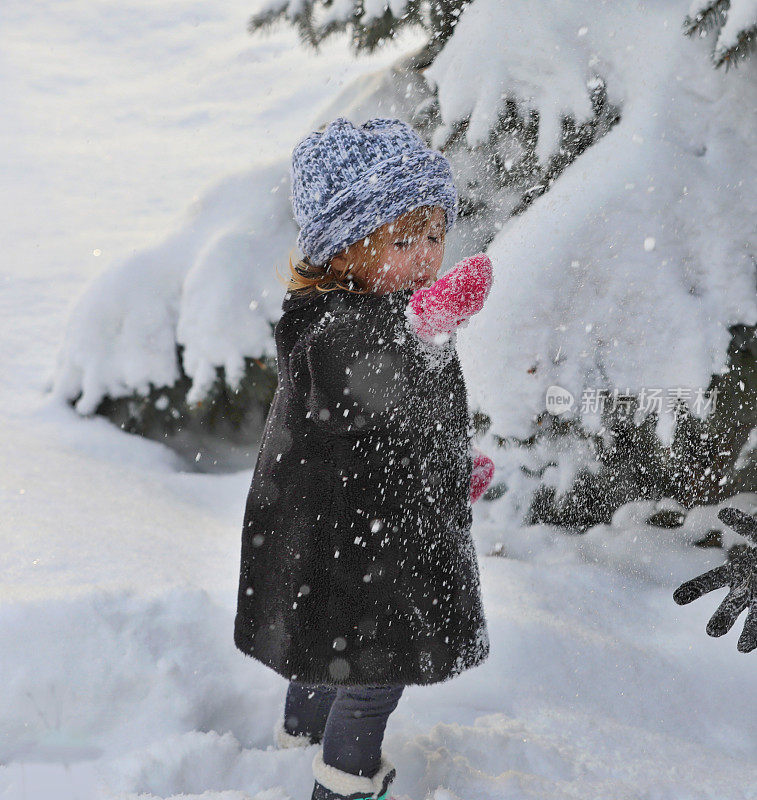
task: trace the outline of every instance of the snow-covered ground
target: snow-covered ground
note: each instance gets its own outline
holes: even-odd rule
[[[202,797],[206,800],[303,800],[310,797],[312,749],[273,750],[271,730],[282,709],[285,681],[236,650],[232,638],[242,512],[251,473],[209,475],[186,472],[174,454],[158,444],[122,433],[102,419],[84,419],[45,396],[70,303],[108,263],[159,240],[209,184],[263,160],[285,157],[318,109],[357,75],[380,68],[420,42],[407,35],[393,51],[355,61],[344,41],[333,41],[318,58],[298,46],[295,32],[284,28],[269,39],[250,39],[243,28],[251,8],[244,0],[98,3],[7,0],[0,8],[0,81],[4,87],[2,245],[0,308],[0,503],[0,796],[5,800]],[[675,535],[642,525],[645,508],[624,508],[613,525],[573,538],[545,526],[506,531],[490,506],[477,504],[475,526],[492,647],[489,661],[446,684],[408,688],[388,725],[384,748],[399,770],[394,793],[406,800],[554,800],[558,799],[731,800],[757,797],[757,656],[735,651],[741,621],[719,641],[705,636],[704,625],[726,590],[681,609],[670,598],[677,583],[722,561],[721,551],[694,549],[685,542],[709,526]],[[501,556],[486,556],[499,543]]]

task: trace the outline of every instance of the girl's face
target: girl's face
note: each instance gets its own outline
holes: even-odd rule
[[[407,288],[418,288],[422,286],[430,286],[436,279],[442,263],[444,254],[445,213],[441,207],[433,207],[422,230],[412,235],[403,237],[392,232],[388,240],[372,265],[365,271],[364,279],[373,292],[381,295]]]

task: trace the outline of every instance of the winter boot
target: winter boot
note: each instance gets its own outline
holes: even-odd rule
[[[311,800],[395,800],[388,794],[390,785],[396,776],[396,771],[393,765],[382,755],[379,769],[373,777],[361,776],[345,772],[325,763],[323,759],[323,751],[320,747],[313,760],[313,773],[315,782]]]
[[[306,734],[291,734],[286,730],[282,719],[278,719],[274,727],[273,736],[275,745],[280,749],[285,749],[301,747],[307,747],[311,745],[320,743],[322,737],[313,736]]]

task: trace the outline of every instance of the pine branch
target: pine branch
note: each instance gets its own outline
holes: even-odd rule
[[[452,35],[455,27],[465,9],[472,0],[432,0],[430,8],[430,12],[431,28],[434,33],[434,39],[443,45]]]
[[[686,15],[683,24],[683,33],[688,36],[698,35],[705,36],[712,30],[717,30],[720,34],[727,23],[729,12],[731,8],[731,0],[714,0],[692,16]],[[711,54],[712,63],[717,68],[725,65],[726,71],[731,67],[735,67],[742,61],[750,56],[757,46],[757,22],[752,25],[738,32],[735,43],[728,47],[723,47],[716,43]]]
[[[684,35],[691,36],[698,32],[701,35],[705,35],[710,31],[714,29],[720,29],[725,22],[727,17],[727,13],[730,7],[730,0],[715,0],[709,6],[703,9],[693,16],[686,15],[683,24]]]
[[[253,15],[248,22],[247,29],[248,33],[252,34],[260,30],[265,33],[269,32],[277,20],[285,15],[288,0],[284,0],[279,6],[270,6],[257,14]]]
[[[328,10],[333,7],[333,0],[301,0],[296,4],[287,0],[271,0],[267,7],[250,18],[247,31],[252,34],[260,30],[268,30],[278,19],[283,19],[298,30],[300,42],[317,50],[320,43],[333,34],[349,30],[352,49],[355,54],[363,52],[371,53],[385,41],[392,39],[401,28],[410,25],[418,26],[429,34],[429,43],[436,45],[432,51],[437,54],[441,46],[452,34],[461,14],[471,0],[407,0],[402,15],[396,15],[388,5],[381,16],[364,19],[364,0],[354,0],[342,16],[332,17],[327,14],[323,23],[318,25],[315,12]]]
[[[757,23],[751,27],[740,31],[737,38],[736,44],[731,47],[722,49],[718,48],[714,51],[712,56],[714,65],[719,68],[724,63],[727,71],[732,67],[737,67],[740,62],[748,58],[757,48]]]

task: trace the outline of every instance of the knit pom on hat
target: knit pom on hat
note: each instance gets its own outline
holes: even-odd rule
[[[406,212],[420,206],[439,206],[445,209],[447,232],[453,225],[457,217],[458,196],[452,177],[451,165],[441,152],[430,149],[412,127],[399,119],[373,117],[357,127],[344,117],[337,117],[322,131],[313,131],[298,143],[293,151],[290,168],[291,198],[295,218],[300,227],[297,245],[313,264],[321,265],[335,254]]]

